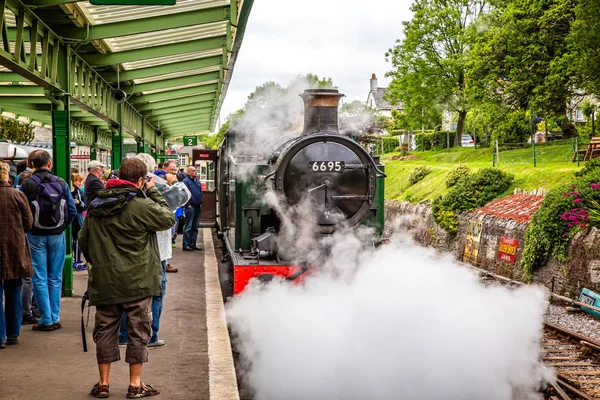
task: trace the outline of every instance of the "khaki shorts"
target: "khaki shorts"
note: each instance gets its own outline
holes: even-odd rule
[[[96,344],[96,352],[98,364],[111,363],[120,360],[120,353],[118,345],[118,335],[122,314],[126,313],[128,338],[125,361],[130,364],[136,364],[148,362],[148,354],[147,345],[151,336],[152,330],[151,326],[152,318],[151,306],[152,302],[152,297],[123,304],[103,306],[96,306],[95,323],[93,334],[93,339]]]

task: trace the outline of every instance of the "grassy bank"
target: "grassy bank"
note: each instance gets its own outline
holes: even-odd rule
[[[447,173],[455,167],[460,161],[466,164],[473,170],[485,167],[491,167],[493,155],[491,148],[476,149],[470,148],[454,148],[447,151],[412,152],[409,160],[398,160],[400,153],[387,154],[383,159],[388,177],[386,181],[386,199],[395,200],[407,200],[413,202],[417,202],[431,199],[446,192],[445,181]],[[525,148],[510,150],[501,150],[499,157],[500,163],[499,168],[515,175],[515,181],[506,194],[510,193],[516,188],[530,190],[539,188],[550,189],[570,182],[574,172],[581,168],[571,161],[572,155],[572,149],[570,143],[548,145],[537,145],[536,150],[537,167],[533,167],[533,153],[531,148]],[[408,178],[411,171],[419,165],[428,165],[433,171],[421,181],[413,185],[409,185]]]

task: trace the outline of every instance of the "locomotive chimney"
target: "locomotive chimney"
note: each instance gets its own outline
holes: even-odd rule
[[[338,125],[338,105],[340,98],[345,96],[336,89],[307,89],[300,96],[304,101],[304,129],[301,135],[306,135],[319,132],[339,132]]]

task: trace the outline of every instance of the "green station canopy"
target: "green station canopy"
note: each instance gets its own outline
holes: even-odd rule
[[[123,133],[148,140],[148,132],[159,132],[154,138],[156,144],[164,138],[179,138],[208,132],[214,129],[233,71],[253,0],[177,0],[174,5],[131,5],[147,2],[162,4],[174,0],[95,0],[91,3],[65,0],[0,0],[3,5],[0,51],[0,112],[10,112],[46,124],[52,123],[50,115],[52,96],[69,95],[72,127],[83,139],[92,132],[109,134],[120,127]],[[118,88],[126,93],[125,107],[120,107],[112,92]]]

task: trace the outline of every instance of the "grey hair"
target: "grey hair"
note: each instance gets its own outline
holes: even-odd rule
[[[150,154],[146,153],[140,153],[135,156],[135,158],[139,159],[145,163],[147,167],[148,171],[151,175],[154,171],[157,165],[155,160]]]

